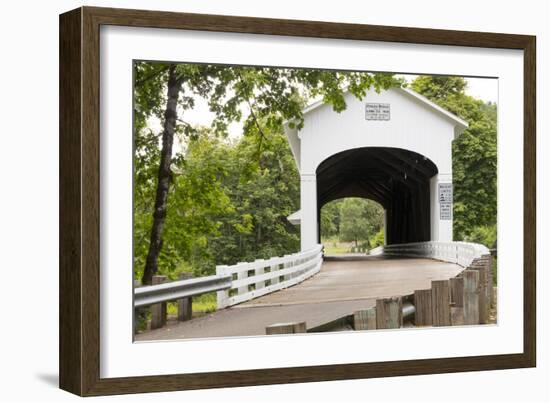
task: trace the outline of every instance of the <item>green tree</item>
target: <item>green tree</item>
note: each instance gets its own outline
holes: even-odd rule
[[[340,231],[340,209],[343,199],[339,199],[330,202],[323,206],[321,210],[321,224],[320,222],[321,230],[321,238],[324,239],[339,235]]]
[[[469,126],[453,143],[454,220],[453,224],[455,240],[471,240],[474,233],[479,232],[477,227],[482,226],[494,229],[496,235],[497,187],[497,106],[492,103],[485,103],[466,94],[467,82],[463,77],[430,76],[420,76],[411,83],[413,89],[444,108],[466,120]]]
[[[229,123],[244,120],[244,135],[258,135],[257,154],[261,154],[266,138],[266,132],[282,133],[283,122],[288,121],[290,126],[303,127],[302,111],[305,99],[320,97],[338,113],[345,109],[344,93],[346,88],[356,97],[363,98],[368,89],[373,87],[378,91],[401,83],[390,75],[353,72],[342,72],[308,69],[293,69],[193,64],[175,64],[135,62],[135,128],[136,145],[144,145],[141,136],[155,136],[146,130],[148,119],[155,117],[162,121],[162,131],[159,137],[161,145],[158,157],[149,155],[150,160],[156,160],[158,168],[156,177],[148,251],[142,278],[143,284],[150,284],[152,277],[158,270],[158,262],[163,246],[163,232],[168,214],[168,198],[173,180],[172,163],[184,157],[173,151],[174,139],[179,133],[190,139],[198,138],[201,133],[192,125],[185,121],[186,112],[194,107],[196,97],[206,98],[210,109],[215,115],[210,129],[216,135],[225,136]],[[256,237],[262,238],[262,225],[256,226]],[[136,148],[136,153],[140,154],[149,151],[146,147]],[[243,115],[243,104],[248,112]]]
[[[347,242],[354,242],[357,248],[360,241],[367,241],[380,230],[383,225],[383,210],[381,206],[373,201],[357,198],[346,198],[342,203],[340,209],[340,240]]]

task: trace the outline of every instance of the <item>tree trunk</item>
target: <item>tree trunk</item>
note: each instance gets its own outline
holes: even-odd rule
[[[162,246],[162,233],[165,221],[167,208],[167,201],[171,178],[171,169],[172,151],[177,118],[177,105],[182,83],[177,77],[176,70],[176,66],[172,64],[169,68],[168,84],[167,89],[167,102],[165,111],[162,138],[162,145],[160,163],[158,173],[158,179],[153,217],[153,223],[151,231],[150,242],[146,263],[142,279],[142,284],[151,285],[153,275],[157,273],[158,267],[158,259]]]

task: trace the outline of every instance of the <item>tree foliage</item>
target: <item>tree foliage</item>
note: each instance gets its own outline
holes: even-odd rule
[[[497,197],[497,108],[495,104],[481,101],[466,94],[467,82],[463,77],[431,76],[420,76],[410,84],[413,89],[449,111],[459,116],[468,122],[469,126],[453,143],[454,220],[453,224],[455,240],[475,240],[481,231],[479,227],[492,228],[495,233],[494,237],[485,237],[486,241],[496,237]]]
[[[225,263],[290,251],[297,248],[297,230],[289,226],[285,218],[297,205],[297,184],[290,183],[297,178],[285,138],[281,135],[284,122],[299,129],[304,125],[302,112],[305,102],[319,97],[339,113],[346,108],[344,94],[346,89],[361,99],[371,87],[379,91],[402,83],[391,75],[320,70],[193,64],[176,64],[136,62],[134,66],[135,164],[135,227],[134,235],[136,272],[147,283],[155,272],[173,272],[191,268],[200,272],[212,270],[212,262]],[[205,99],[214,117],[209,128],[200,128],[186,120],[187,113],[194,108],[197,98]],[[242,121],[244,138],[237,144],[229,145],[219,140],[226,137],[228,126],[235,121]],[[167,120],[176,117],[174,130],[184,149],[172,151],[172,135],[167,136]],[[168,93],[177,91],[177,109],[168,110],[166,91],[168,85]],[[155,120],[164,122],[164,130],[155,131],[150,123]],[[160,183],[170,178],[169,188],[160,193]],[[170,169],[162,169],[168,153],[171,160]],[[149,249],[149,258],[143,272],[144,253]],[[161,233],[161,242],[151,242],[155,235]],[[152,235],[147,240],[147,226]],[[151,256],[155,257],[153,264],[149,264]]]
[[[336,200],[328,203],[321,209],[321,235],[322,239],[334,237],[343,242],[353,242],[356,247],[361,243],[373,247],[371,240],[375,241],[376,235],[383,229],[384,212],[383,208],[377,203],[371,200],[359,198],[347,198]]]

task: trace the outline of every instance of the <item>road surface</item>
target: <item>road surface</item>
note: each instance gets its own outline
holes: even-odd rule
[[[320,272],[308,280],[289,288],[222,310],[185,322],[169,321],[166,327],[136,335],[135,340],[140,341],[261,335],[265,334],[265,327],[274,323],[297,322],[305,321],[308,330],[350,314],[357,310],[373,307],[377,298],[410,294],[415,290],[430,288],[432,280],[442,280],[454,277],[463,269],[458,265],[429,259],[409,258],[393,258],[374,256],[348,256],[339,257],[326,257]]]

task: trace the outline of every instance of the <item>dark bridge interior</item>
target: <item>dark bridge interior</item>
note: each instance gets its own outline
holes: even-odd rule
[[[373,200],[382,205],[386,211],[386,244],[426,241],[430,240],[430,188],[429,179],[439,172],[434,163],[418,153],[396,148],[376,147],[366,147],[346,151],[333,155],[321,163],[316,171],[317,179],[318,222],[322,206],[333,200],[348,197],[361,197]]]

